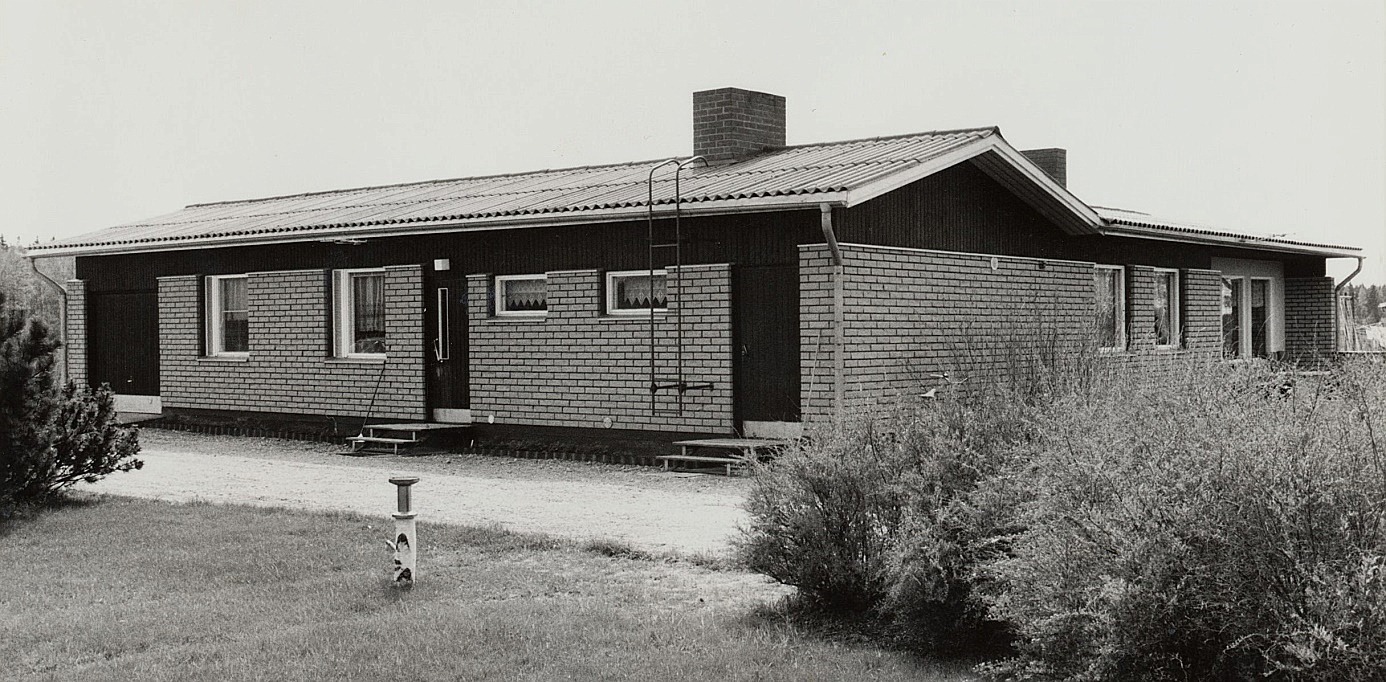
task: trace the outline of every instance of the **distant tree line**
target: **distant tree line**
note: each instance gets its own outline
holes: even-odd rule
[[[60,310],[59,301],[60,295],[34,272],[27,258],[27,250],[0,234],[0,289],[14,305],[27,309],[37,319],[54,329],[58,328]],[[75,275],[73,258],[46,258],[39,261],[39,267],[47,276],[60,284]]]
[[[1386,286],[1373,284],[1369,285],[1362,285],[1350,284],[1342,290],[1342,295],[1349,297],[1354,320],[1356,324],[1374,324],[1381,323],[1383,319],[1381,304],[1386,303]]]

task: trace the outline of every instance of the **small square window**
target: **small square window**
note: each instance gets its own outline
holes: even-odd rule
[[[1177,270],[1156,269],[1155,273],[1154,326],[1155,345],[1160,348],[1177,348],[1180,344],[1180,305],[1179,274]]]
[[[665,270],[645,271],[612,272],[607,274],[607,313],[614,315],[631,315],[648,314],[652,311],[662,311],[667,309],[667,276]]]
[[[1100,350],[1109,351],[1123,350],[1126,344],[1125,337],[1125,293],[1124,289],[1125,269],[1119,266],[1097,265],[1094,270],[1094,280],[1096,291],[1095,330],[1097,345]]]
[[[384,358],[386,351],[384,285],[385,275],[383,269],[336,271],[334,279],[334,308],[335,355],[339,357],[362,358]]]
[[[547,310],[547,284],[546,275],[539,274],[535,275],[496,276],[495,298],[495,314],[501,316],[543,316]]]
[[[205,277],[206,323],[206,355],[211,356],[244,356],[248,354],[249,321],[248,316],[248,277],[243,274]]]

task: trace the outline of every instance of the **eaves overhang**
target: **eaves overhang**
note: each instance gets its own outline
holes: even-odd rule
[[[84,246],[34,247],[28,255],[34,258],[107,255],[292,243],[375,239],[447,233],[570,226],[644,220],[652,214],[646,205],[576,212],[519,216],[504,216],[359,225],[346,224],[298,229],[281,229],[256,232],[245,231],[218,235],[201,235],[194,239],[153,238]],[[809,194],[716,200],[680,205],[677,210],[678,215],[689,217],[795,210],[818,210],[821,205],[845,205],[845,192],[816,192]],[[672,204],[660,204],[652,211],[654,218],[670,218],[677,212]]]
[[[1186,229],[1173,227],[1130,224],[1123,221],[1109,221],[1101,232],[1106,235],[1223,246],[1293,254],[1319,256],[1329,258],[1356,258],[1362,256],[1362,249],[1356,247],[1300,242],[1262,237]]]

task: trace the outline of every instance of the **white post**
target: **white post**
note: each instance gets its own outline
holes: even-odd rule
[[[420,480],[416,477],[391,477],[390,482],[397,486],[397,510],[393,515],[395,522],[394,540],[388,543],[393,550],[393,583],[400,587],[411,587],[417,576],[416,565],[417,552],[416,515],[410,508],[410,487]]]

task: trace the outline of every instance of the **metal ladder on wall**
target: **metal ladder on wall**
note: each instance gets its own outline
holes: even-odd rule
[[[712,388],[712,383],[690,383],[684,378],[683,335],[683,290],[681,212],[681,173],[685,167],[697,162],[707,166],[707,160],[700,155],[684,159],[669,159],[650,167],[647,179],[647,217],[648,239],[647,266],[651,291],[651,308],[649,318],[649,376],[650,412],[652,416],[682,416],[684,411],[684,396],[688,391]],[[657,373],[657,322],[654,310],[654,291],[656,252],[663,249],[672,249],[674,269],[679,279],[674,311],[674,334],[675,372],[673,377],[660,378]],[[659,169],[674,164],[674,237],[672,242],[658,243],[655,238],[654,198],[654,175]],[[659,409],[657,397],[663,391],[676,391],[676,407],[672,409]],[[666,275],[666,307],[670,298]]]

